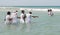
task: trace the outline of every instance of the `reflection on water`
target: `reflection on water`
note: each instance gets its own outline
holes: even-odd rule
[[[25,24],[27,23],[22,23],[20,24],[5,24],[4,28],[8,30],[6,31],[17,31],[18,30],[23,32],[24,31],[29,32],[30,30],[30,24],[29,23]]]

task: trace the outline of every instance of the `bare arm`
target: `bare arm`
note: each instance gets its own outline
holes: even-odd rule
[[[20,19],[20,17],[16,17],[19,19]]]
[[[34,18],[40,18],[37,16],[31,16]]]

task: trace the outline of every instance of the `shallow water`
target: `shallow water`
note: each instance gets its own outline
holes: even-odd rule
[[[11,25],[6,25],[6,24],[4,24],[4,19],[6,15],[6,12],[3,11],[0,12],[0,35],[60,35],[60,13],[57,12],[57,13],[55,11],[54,16],[48,16],[47,12],[44,12],[42,11],[40,12],[40,11],[32,11],[33,14],[31,14],[35,16],[36,15],[36,16],[39,16],[39,18],[32,18],[32,23],[30,24],[30,28],[27,28],[27,25],[25,24],[18,23],[18,24],[11,24]],[[20,11],[19,11],[18,15],[20,15]],[[30,29],[28,30],[28,29]],[[27,13],[27,12],[26,13]]]

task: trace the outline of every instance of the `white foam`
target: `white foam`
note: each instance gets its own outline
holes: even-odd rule
[[[12,7],[0,7],[0,11],[10,11],[21,10],[33,11],[45,11],[45,13],[48,9],[52,9],[52,11],[56,12],[60,12],[60,9],[54,8],[24,8]]]
[[[30,10],[35,11],[46,11],[49,10],[47,8],[43,9],[38,8],[40,9],[34,8],[20,8],[20,10],[25,10],[32,11]],[[48,8],[51,9],[52,9],[52,11],[56,12],[60,12],[60,9],[56,9]]]

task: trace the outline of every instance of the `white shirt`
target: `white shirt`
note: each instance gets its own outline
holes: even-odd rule
[[[13,23],[16,23],[17,21],[17,14],[16,13],[12,13],[11,16],[13,19]]]
[[[9,21],[9,18],[12,18],[11,15],[7,15],[6,18],[5,24],[6,23],[12,23],[12,21]]]
[[[9,21],[9,17],[10,18],[12,17],[9,15],[6,16],[6,21]]]
[[[24,14],[21,14],[20,17],[20,19],[25,20],[23,19],[24,15]]]
[[[31,14],[26,14],[26,20],[31,20]]]
[[[20,16],[20,23],[24,23],[24,18],[23,20],[24,15],[23,12]]]
[[[31,21],[31,14],[26,14],[26,23],[32,22]]]

